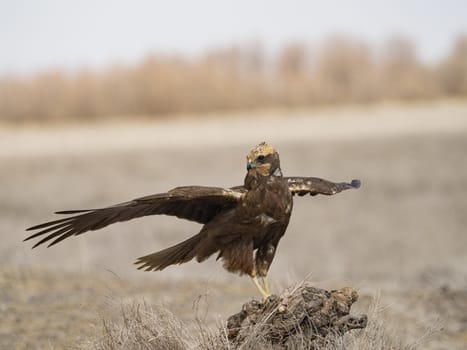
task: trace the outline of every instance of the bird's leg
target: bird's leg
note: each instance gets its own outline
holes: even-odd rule
[[[260,275],[261,285],[267,299],[271,294],[269,284],[266,276],[268,272],[270,266],[275,254],[277,242],[271,241],[266,244],[261,245],[256,252],[255,257],[255,275]]]
[[[263,288],[267,295],[269,296],[271,295],[269,283],[266,277],[267,276],[263,276],[262,278],[261,276],[261,280],[263,287]]]
[[[263,301],[267,299],[270,295],[269,291],[266,291],[261,284],[260,284],[256,275],[255,275],[251,277],[251,278],[253,282],[259,291],[263,299]]]

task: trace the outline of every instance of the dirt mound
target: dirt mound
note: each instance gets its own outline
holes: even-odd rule
[[[350,310],[353,303],[357,301],[358,295],[356,291],[348,287],[337,290],[329,291],[317,288],[308,283],[305,283],[292,290],[287,290],[280,296],[272,295],[264,301],[253,300],[244,304],[240,312],[231,316],[228,320],[227,325],[228,338],[237,347],[241,347],[245,343],[251,341],[251,337],[261,337],[263,342],[268,342],[289,348],[298,341],[315,343],[318,347],[326,343],[331,342],[349,330],[366,328],[367,322],[367,315],[351,315]]]

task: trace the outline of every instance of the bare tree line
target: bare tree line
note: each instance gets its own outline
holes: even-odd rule
[[[467,97],[467,35],[458,37],[447,56],[435,63],[428,64],[419,59],[414,43],[404,37],[395,37],[390,39],[378,50],[364,41],[345,37],[332,37],[316,48],[300,42],[291,43],[275,54],[266,54],[259,43],[213,50],[198,58],[188,58],[176,56],[151,55],[136,66],[115,66],[105,71],[87,70],[71,73],[61,70],[52,70],[29,77],[0,77],[0,120],[12,122],[74,120],[90,120],[108,117],[161,116],[177,113],[195,113],[283,107],[290,108],[329,104],[358,103],[370,103],[388,100],[419,100],[450,97]]]

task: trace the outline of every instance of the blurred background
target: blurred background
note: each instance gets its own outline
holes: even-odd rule
[[[53,248],[30,249],[25,228],[54,218],[53,211],[106,206],[182,185],[234,186],[243,183],[246,153],[257,143],[266,140],[279,150],[284,174],[322,177],[334,181],[362,180],[363,188],[334,196],[296,198],[292,220],[271,268],[270,280],[276,292],[307,277],[324,289],[352,285],[360,291],[362,311],[379,294],[383,306],[389,305],[385,317],[402,343],[414,343],[430,329],[443,329],[422,346],[431,349],[464,349],[467,345],[467,215],[467,3],[463,1],[235,1],[139,1],[0,1],[0,313],[0,348],[36,348],[69,346],[97,331],[89,328],[100,308],[113,298],[144,298],[150,302],[163,302],[181,319],[193,319],[192,303],[201,293],[209,294],[207,323],[226,318],[248,298],[256,297],[256,289],[247,279],[228,274],[213,258],[201,265],[194,262],[150,274],[137,271],[132,264],[136,258],[174,244],[199,231],[199,225],[167,217],[144,218],[66,240]]]
[[[228,2],[202,1],[190,4],[178,1],[167,3],[145,1],[135,5],[120,1],[77,2],[40,1],[2,2],[0,40],[2,47],[0,62],[0,120],[8,123],[84,121],[121,117],[128,118],[144,117],[154,119],[175,114],[217,112],[274,108],[294,108],[351,103],[374,103],[390,100],[412,101],[463,97],[467,95],[466,69],[467,60],[466,5],[463,1],[398,1],[386,2],[362,1],[340,2],[293,1]]]

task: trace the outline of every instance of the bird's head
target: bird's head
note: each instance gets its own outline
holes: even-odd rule
[[[255,172],[262,176],[282,176],[280,168],[279,154],[277,152],[272,146],[265,142],[262,142],[253,148],[247,156],[247,168],[248,172]]]

